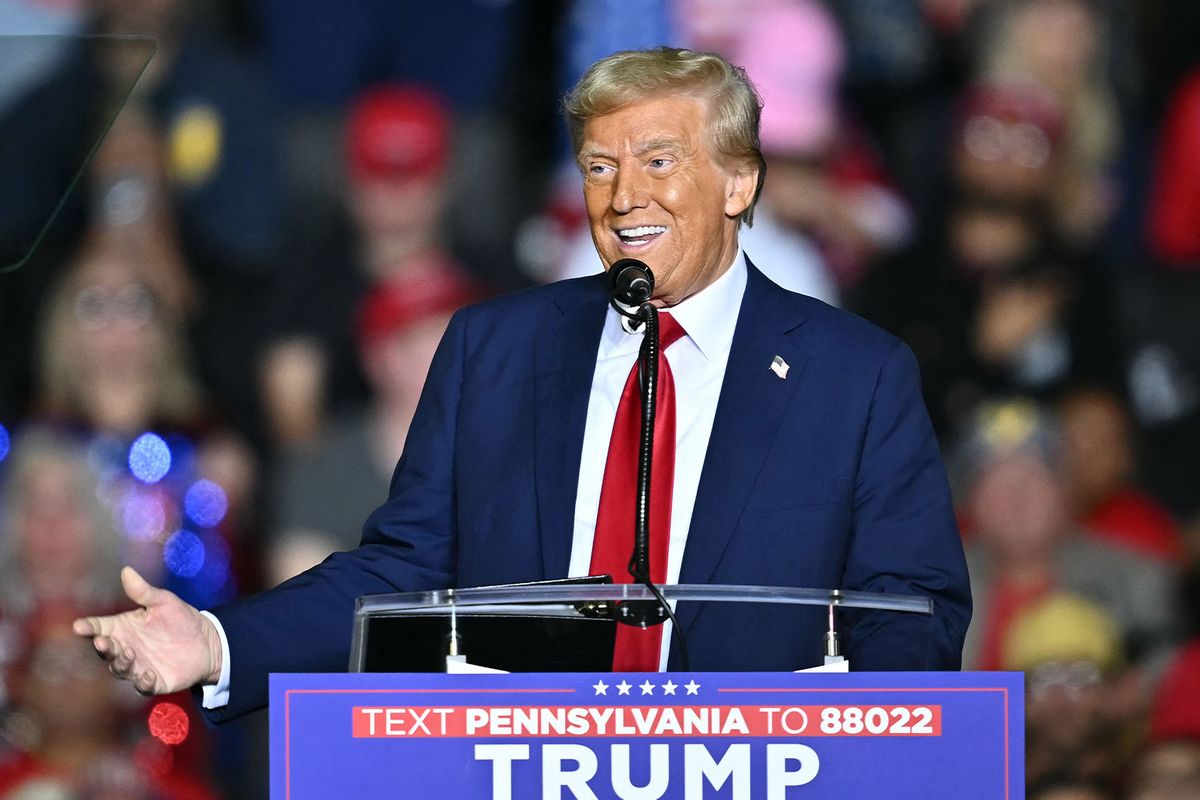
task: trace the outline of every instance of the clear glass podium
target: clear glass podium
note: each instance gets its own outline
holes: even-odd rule
[[[349,670],[353,672],[445,672],[447,656],[464,656],[475,664],[509,672],[601,672],[610,670],[617,622],[616,611],[623,602],[654,602],[654,594],[643,585],[552,582],[544,584],[528,584],[365,596],[358,598]],[[933,601],[926,597],[866,592],[765,586],[673,584],[659,587],[668,603],[687,602],[815,606],[828,608],[829,628],[824,635],[826,656],[838,656],[835,610],[839,608],[880,610],[925,615],[933,614]]]

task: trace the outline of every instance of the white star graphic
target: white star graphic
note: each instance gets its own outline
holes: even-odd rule
[[[597,696],[607,694],[608,685],[601,680],[592,686],[594,687]]]
[[[643,695],[652,695],[655,687],[648,679],[639,687],[641,690]]]
[[[687,695],[698,695],[698,691],[701,686],[692,679],[689,683],[684,685]]]
[[[616,685],[616,689],[617,687],[620,695],[629,695],[632,685],[627,682],[623,680],[621,683]]]
[[[665,695],[675,695],[675,690],[679,686],[675,684],[670,680],[669,680],[661,686]]]

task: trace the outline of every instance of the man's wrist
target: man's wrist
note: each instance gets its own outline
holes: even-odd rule
[[[228,641],[221,620],[209,611],[200,611],[201,615],[206,618],[212,629],[216,634],[215,641],[210,644],[210,665],[212,672],[208,680],[200,685],[203,709],[215,710],[228,705],[230,698],[230,673],[231,657]]]
[[[219,683],[222,672],[223,660],[223,649],[221,639],[215,623],[207,615],[201,614],[205,639],[209,656],[209,670],[202,680],[200,685],[215,685]]]

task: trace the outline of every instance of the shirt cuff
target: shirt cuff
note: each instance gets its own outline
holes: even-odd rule
[[[221,645],[222,657],[222,664],[221,671],[218,681],[215,685],[206,685],[201,687],[202,693],[202,706],[206,709],[214,709],[226,706],[229,701],[230,663],[230,652],[227,638],[222,625],[217,617],[207,611],[199,612],[211,621],[217,630]]]

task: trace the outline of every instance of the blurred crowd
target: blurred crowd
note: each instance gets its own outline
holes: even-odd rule
[[[202,608],[280,581],[357,542],[362,520],[384,498],[433,351],[454,309],[506,289],[598,271],[558,99],[592,61],[617,50],[667,44],[720,52],[746,68],[762,95],[766,188],[743,249],[774,281],[861,314],[905,340],[921,363],[926,401],[945,450],[971,570],[975,607],[963,668],[1025,671],[1028,797],[1044,800],[1194,800],[1200,797],[1200,57],[1200,8],[1191,0],[604,0],[0,0],[0,781],[5,799],[265,797],[264,725],[256,719],[217,734],[204,730],[188,697],[139,698],[68,632],[72,616],[125,607],[116,572],[126,563]]]

